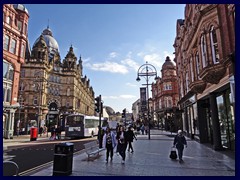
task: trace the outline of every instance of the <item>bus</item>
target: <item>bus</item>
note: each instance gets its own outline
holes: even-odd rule
[[[73,138],[92,137],[98,134],[99,118],[100,117],[92,116],[88,116],[80,114],[72,114],[65,117],[65,136],[68,137]],[[101,120],[101,126],[104,130],[108,126],[108,122],[103,117]]]

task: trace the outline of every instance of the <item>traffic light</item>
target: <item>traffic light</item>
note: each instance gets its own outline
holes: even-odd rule
[[[98,114],[100,111],[101,106],[100,108],[101,100],[99,96],[95,98],[95,102],[96,100],[95,105],[95,110]]]
[[[62,122],[64,118],[62,113],[61,115],[60,113],[59,120],[60,118],[60,122]]]
[[[122,118],[126,118],[126,109],[123,109],[122,114]]]

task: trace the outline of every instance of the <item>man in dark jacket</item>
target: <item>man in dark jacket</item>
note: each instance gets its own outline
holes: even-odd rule
[[[128,146],[128,150],[129,152],[131,148],[131,153],[135,152],[133,150],[132,143],[134,138],[136,141],[137,139],[131,127],[128,127],[128,131],[126,133],[126,138]]]

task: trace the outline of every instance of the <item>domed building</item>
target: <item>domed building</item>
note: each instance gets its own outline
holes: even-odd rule
[[[31,52],[28,52],[24,63],[21,67],[21,74],[19,92],[23,98],[24,108],[19,112],[22,122],[21,126],[28,128],[33,125],[38,127],[46,125],[50,128],[53,125],[58,125],[62,127],[64,126],[64,118],[60,118],[70,113],[79,113],[91,116],[95,114],[94,107],[94,93],[93,89],[90,85],[90,80],[82,74],[83,70],[81,55],[78,59],[75,54],[72,46],[69,47],[69,51],[67,52],[65,57],[61,60],[58,43],[49,27],[46,27],[33,44]]]
[[[178,87],[176,71],[176,67],[175,65],[167,55],[165,62],[162,66],[161,73],[162,77],[157,80],[156,83],[152,83],[152,93],[153,113],[154,118],[157,122],[158,126],[170,131],[176,131],[179,124],[178,109],[177,104],[179,99],[178,92]]]

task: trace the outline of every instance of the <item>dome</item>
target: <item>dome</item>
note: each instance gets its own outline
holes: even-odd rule
[[[174,64],[169,57],[170,56],[167,56],[165,62],[162,66],[162,69],[175,69],[176,68]]]
[[[116,114],[115,113],[115,112],[111,107],[107,106],[105,106],[106,112],[110,115]]]
[[[49,50],[50,54],[54,54],[59,52],[59,47],[57,42],[53,36],[51,30],[49,28],[48,26],[48,28],[44,30],[42,34],[45,41]],[[35,46],[35,45],[40,39],[40,37],[35,41],[33,46]]]
[[[20,4],[14,4],[13,7],[17,10],[25,11],[28,15],[28,11],[24,5]]]

